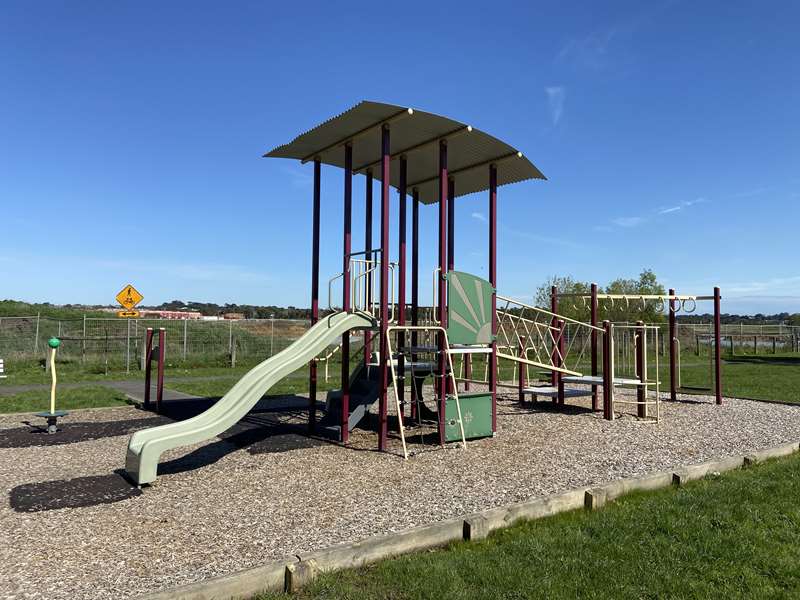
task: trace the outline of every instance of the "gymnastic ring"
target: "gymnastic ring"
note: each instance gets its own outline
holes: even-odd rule
[[[665,312],[666,307],[666,303],[663,297],[660,297],[656,299],[655,307],[656,312],[660,314]]]
[[[682,301],[682,308],[685,313],[694,313],[697,307],[695,298],[687,298]],[[688,301],[692,301],[691,310],[686,307],[686,303]]]

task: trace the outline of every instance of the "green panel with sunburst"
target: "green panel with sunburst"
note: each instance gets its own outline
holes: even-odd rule
[[[469,345],[484,344],[489,344],[493,341],[492,332],[492,296],[494,289],[488,281],[465,272],[451,271],[445,275],[448,286],[448,307],[447,336],[450,344],[465,344]]]

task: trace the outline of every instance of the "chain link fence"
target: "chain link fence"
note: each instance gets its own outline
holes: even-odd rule
[[[122,365],[127,369],[138,368],[143,358],[146,328],[164,328],[166,332],[166,358],[168,362],[226,366],[260,361],[282,350],[304,334],[311,324],[308,320],[281,319],[208,320],[134,319],[104,318],[87,317],[67,320],[33,316],[29,317],[0,317],[0,357],[9,360],[41,359],[45,357],[48,338],[56,336],[63,340],[58,352],[61,359],[77,362]]]

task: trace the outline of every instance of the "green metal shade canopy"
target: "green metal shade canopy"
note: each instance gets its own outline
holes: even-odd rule
[[[440,140],[446,140],[448,148],[448,177],[455,181],[455,197],[488,190],[487,168],[492,164],[498,165],[498,186],[533,179],[545,179],[544,175],[519,151],[505,142],[461,122],[430,113],[396,105],[367,101],[362,102],[265,154],[265,157],[296,159],[305,162],[318,158],[322,163],[344,168],[344,153],[341,148],[348,143],[352,145],[354,173],[365,173],[370,169],[375,179],[380,179],[381,141],[377,131],[386,124],[391,128],[391,159],[406,156],[408,172],[408,191],[418,190],[420,202],[431,204],[439,200],[438,175],[438,149]],[[399,169],[392,168],[390,185],[399,187]]]

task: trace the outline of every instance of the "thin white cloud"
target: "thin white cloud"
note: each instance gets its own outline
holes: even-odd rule
[[[657,211],[657,214],[661,215],[674,213],[686,208],[690,207],[694,205],[707,202],[706,198],[700,197],[694,200],[684,201],[677,205],[669,207],[663,208]]]
[[[288,177],[293,187],[298,188],[310,188],[313,184],[313,175],[306,171],[294,167],[286,166],[282,166],[281,169]]]
[[[485,223],[487,222],[487,220],[486,216],[479,212],[474,212],[470,214],[472,218]]]
[[[518,230],[514,228],[503,226],[503,231],[527,240],[539,243],[577,249],[582,248],[580,244],[565,239],[535,234],[528,231]]]
[[[629,228],[635,227],[641,224],[647,220],[643,217],[637,216],[631,216],[629,217],[619,217],[612,220],[612,223],[620,227]]]
[[[564,113],[565,89],[563,86],[550,86],[544,88],[548,98],[548,103],[553,126],[557,126],[561,119]]]

